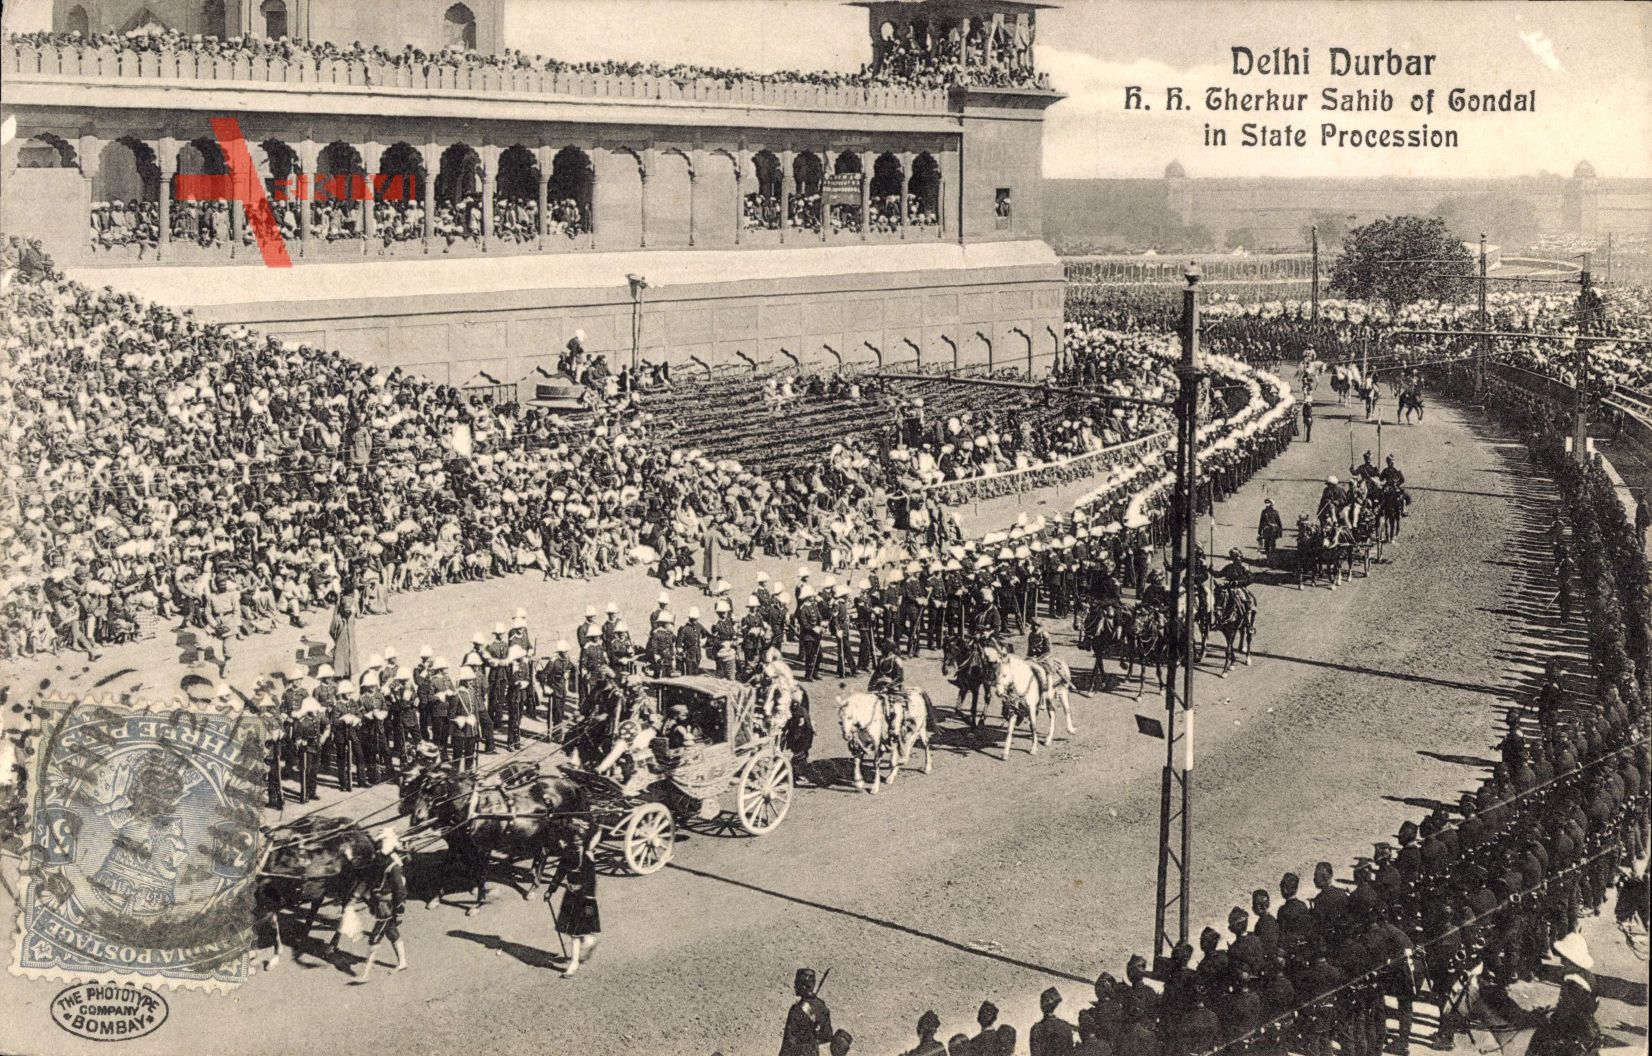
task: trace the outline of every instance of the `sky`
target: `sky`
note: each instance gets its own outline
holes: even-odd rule
[[[1589,160],[1601,176],[1652,177],[1652,4],[1455,2],[1451,0],[1068,0],[1060,8],[1039,13],[1038,62],[1066,98],[1048,110],[1043,167],[1050,177],[1158,177],[1172,159],[1199,176],[1503,176],[1570,171],[1579,160]],[[507,0],[506,39],[513,47],[565,59],[604,58],[774,69],[854,70],[870,56],[866,13],[833,0]],[[1328,120],[1348,129],[1430,127],[1458,132],[1457,149],[1322,148],[1319,127]],[[1434,54],[1432,77],[1332,77],[1328,66],[1333,46],[1360,53]],[[1249,92],[1309,92],[1306,113],[1209,113],[1203,105],[1210,86]],[[1235,76],[1231,49],[1240,45],[1260,54],[1276,48],[1310,49],[1310,76]],[[1474,115],[1449,113],[1445,102],[1455,86],[1475,92],[1536,92],[1536,113]],[[1318,110],[1321,90],[1385,87],[1394,97],[1393,111],[1373,114],[1328,114]],[[1240,147],[1240,125],[1245,121],[1307,128],[1309,145],[1301,148]],[[22,31],[49,25],[50,0],[15,0],[7,5],[7,29]],[[1435,88],[1436,114],[1414,116],[1408,104],[1413,92]],[[1125,87],[1141,85],[1152,111],[1126,111]],[[1181,86],[1191,109],[1165,112],[1164,89]],[[1228,147],[1204,145],[1205,122],[1228,129]]]

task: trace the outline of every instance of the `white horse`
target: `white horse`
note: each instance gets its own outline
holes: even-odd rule
[[[869,757],[872,764],[872,781],[870,792],[876,794],[880,789],[882,760],[886,754],[890,757],[891,768],[887,781],[893,785],[903,764],[908,761],[916,745],[921,743],[925,751],[924,773],[929,774],[932,768],[931,723],[934,710],[927,692],[921,689],[906,689],[901,695],[901,702],[891,715],[883,697],[873,692],[854,692],[837,699],[840,728],[850,754],[855,787],[865,790],[862,774],[863,765]]]
[[[1008,759],[1019,719],[1025,714],[1032,740],[1031,754],[1036,755],[1039,747],[1037,720],[1041,712],[1048,715],[1048,728],[1043,743],[1052,744],[1055,730],[1055,709],[1059,705],[1064,714],[1066,729],[1069,736],[1076,732],[1072,719],[1070,695],[1076,688],[1068,665],[1058,658],[1050,656],[1027,660],[991,644],[983,647],[983,654],[993,664],[995,673],[994,691],[1004,703],[1008,728],[1002,758]]]

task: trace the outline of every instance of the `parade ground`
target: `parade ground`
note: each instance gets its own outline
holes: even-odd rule
[[[962,727],[933,652],[907,665],[907,682],[928,689],[943,712],[932,774],[911,768],[876,797],[853,790],[836,718],[831,658],[810,690],[818,736],[811,778],[801,783],[784,826],[760,839],[691,826],[664,872],[637,879],[609,869],[600,882],[603,940],[588,965],[566,980],[545,903],[496,884],[490,905],[467,916],[468,892],[428,910],[411,903],[404,926],[411,968],[356,984],[366,943],[349,939],[329,961],[313,946],[225,997],[177,993],[166,1034],[126,1043],[130,1053],[167,1053],[184,1036],[200,1051],[324,1053],[352,1038],[394,1051],[766,1053],[775,1049],[797,965],[832,971],[824,991],[860,1052],[897,1052],[911,1045],[910,1021],[932,1007],[951,1033],[987,997],[1016,1025],[1038,1018],[1029,996],[1055,985],[1069,1015],[1086,1004],[1098,969],[1120,976],[1130,953],[1150,950],[1162,742],[1138,733],[1136,716],[1163,712],[1151,674],[1144,695],[1094,685],[1070,624],[1048,628],[1087,694],[1073,698],[1077,732],[1030,756],[1024,736],[1002,762],[1003,725],[996,714],[984,732]],[[1342,864],[1372,851],[1363,834],[1393,833],[1404,820],[1473,788],[1493,763],[1507,707],[1527,703],[1546,656],[1581,657],[1582,626],[1558,624],[1542,538],[1555,496],[1516,443],[1470,409],[1436,402],[1423,424],[1383,427],[1380,454],[1394,454],[1416,499],[1400,535],[1369,572],[1335,589],[1307,587],[1261,563],[1254,531],[1264,497],[1273,499],[1288,525],[1313,506],[1327,474],[1347,474],[1350,452],[1377,451],[1378,431],[1321,395],[1313,443],[1299,441],[1216,510],[1213,554],[1241,546],[1256,576],[1260,616],[1253,662],[1219,679],[1219,636],[1196,682],[1193,875],[1193,935],[1291,870],[1307,879],[1320,859]],[[462,654],[471,636],[523,607],[542,651],[573,632],[587,605],[615,601],[635,627],[653,606],[659,584],[633,569],[580,584],[520,576],[395,597],[392,614],[361,621],[362,650]],[[109,651],[93,666],[69,656],[23,668],[17,684],[65,693],[171,693],[186,672],[215,676],[177,633]],[[227,676],[237,687],[327,650],[324,614],[303,627],[237,643]],[[971,534],[1071,503],[1069,494],[1004,498],[964,513]],[[385,818],[394,790],[384,785],[346,798],[324,783],[319,804],[288,805],[284,821],[310,810]],[[1600,1019],[1609,1039],[1645,1046],[1645,1006],[1609,1002]],[[726,575],[742,599],[760,571],[795,584],[797,562],[731,563]],[[44,992],[3,976],[0,1002],[34,1024]],[[674,591],[672,609],[711,608],[696,588]],[[531,740],[523,758],[553,756],[553,746]]]

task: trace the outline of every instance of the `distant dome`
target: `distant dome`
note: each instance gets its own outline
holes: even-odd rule
[[[1573,177],[1596,177],[1597,174],[1593,166],[1586,160],[1579,162],[1574,169]]]
[[[1165,178],[1186,178],[1186,172],[1180,161],[1173,161],[1164,169],[1164,174]]]

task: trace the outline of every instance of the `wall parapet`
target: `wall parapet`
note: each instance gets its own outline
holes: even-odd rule
[[[399,88],[434,93],[508,93],[593,99],[630,99],[746,107],[755,106],[843,111],[933,114],[949,112],[948,90],[871,85],[834,85],[762,79],[682,79],[644,74],[633,76],[594,72],[492,66],[458,67],[436,64],[420,67],[375,60],[221,56],[185,51],[161,51],[6,42],[0,49],[0,70],[5,77],[35,80],[80,79],[157,82],[180,81],[222,84],[286,84],[320,89],[330,86]]]

